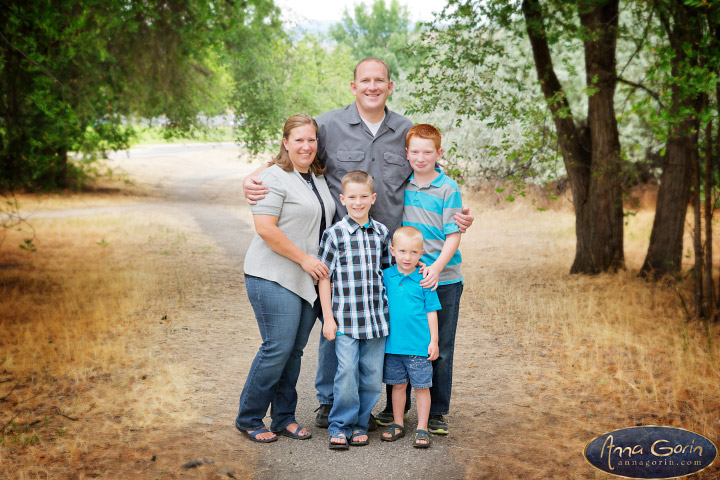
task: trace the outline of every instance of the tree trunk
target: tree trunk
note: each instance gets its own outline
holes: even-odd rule
[[[522,9],[531,46],[539,82],[552,114],[565,167],[568,173],[576,218],[576,254],[570,272],[590,274],[615,270],[623,266],[622,215],[619,169],[619,143],[613,101],[615,85],[615,41],[617,33],[617,0],[610,0],[580,13],[587,23],[586,27],[594,33],[594,37],[586,41],[586,66],[588,79],[598,78],[597,92],[591,96],[587,129],[578,128],[562,87],[555,73],[543,23],[543,12],[538,0],[523,0]]]
[[[702,237],[700,202],[700,174],[699,156],[695,150],[690,155],[692,160],[693,190],[694,234],[694,300],[696,315],[699,317],[704,317],[703,304],[703,260]]]
[[[694,121],[690,118],[681,118],[681,112],[688,111],[697,112],[699,107],[698,100],[682,93],[685,88],[673,82],[670,109],[672,119],[678,119],[670,128],[656,207],[656,211],[646,258],[641,268],[640,275],[655,279],[667,274],[675,275],[680,271],[685,223],[692,179],[692,159],[691,152],[695,147],[693,136]],[[683,45],[694,45],[702,38],[702,31],[693,9],[678,4],[673,14],[674,24],[671,28],[667,19],[663,21],[675,56],[672,61],[672,76],[677,79],[681,74],[682,64],[688,60]],[[664,12],[660,9],[661,19]]]
[[[589,232],[594,263],[592,267],[597,271],[616,271],[624,267],[623,236],[624,217],[623,213],[619,139],[614,104],[614,97],[616,86],[616,60],[615,56],[618,21],[618,0],[610,0],[603,2],[580,2],[579,11],[581,24],[586,29],[584,42],[587,86],[594,91],[589,97],[588,112],[588,123],[591,136],[592,158],[588,204],[589,215],[585,215],[585,231]]]
[[[714,290],[712,260],[713,253],[712,242],[713,234],[712,221],[714,208],[712,203],[714,186],[713,178],[712,174],[713,170],[712,145],[712,122],[710,121],[706,125],[705,132],[706,142],[704,172],[705,172],[704,187],[704,216],[705,228],[704,257],[705,261],[704,266],[703,299],[703,309],[708,319],[714,317],[714,300],[715,294]],[[707,103],[708,96],[704,95]]]
[[[717,167],[719,178],[720,176],[720,119],[717,124],[717,130],[715,142],[715,148],[713,158],[713,164]],[[719,284],[718,294],[716,300],[715,311],[720,313],[720,279]],[[720,105],[720,84],[716,84],[716,102]],[[716,38],[720,38],[720,24],[716,28]],[[716,321],[718,320],[718,316],[716,314]],[[720,74],[720,71],[716,71],[717,74]],[[712,137],[709,141],[712,142]]]

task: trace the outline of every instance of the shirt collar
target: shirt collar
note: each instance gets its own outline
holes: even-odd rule
[[[406,275],[398,271],[397,264],[394,264],[387,272],[388,276],[393,277],[405,277],[418,283],[424,278],[420,272],[420,267],[417,267],[416,270],[407,275]]]
[[[443,171],[439,167],[435,167],[435,171],[440,174],[429,184],[423,186],[441,187],[443,183],[443,178],[445,175]],[[408,181],[415,186],[420,187],[415,180],[415,176],[413,172]]]
[[[359,229],[363,227],[363,225],[361,225],[349,216],[349,214],[344,215],[344,220],[347,224],[351,233],[355,233]],[[369,219],[367,230],[371,231],[377,230],[374,220],[370,216]]]
[[[397,121],[395,115],[389,109],[386,104],[384,108],[384,119],[383,123],[388,126],[391,130],[395,131],[397,127]],[[348,115],[348,123],[353,124],[358,124],[362,123],[362,119],[357,108],[356,103],[352,103],[349,107]]]

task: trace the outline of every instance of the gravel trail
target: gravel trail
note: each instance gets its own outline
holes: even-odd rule
[[[214,246],[216,254],[203,259],[181,259],[178,268],[196,270],[196,280],[188,288],[186,307],[172,324],[159,327],[154,339],[166,360],[187,366],[192,373],[192,389],[186,400],[196,411],[199,420],[181,430],[188,438],[178,438],[166,448],[179,450],[178,462],[212,457],[213,462],[199,467],[195,472],[206,471],[206,476],[181,478],[241,478],[237,472],[255,471],[253,478],[308,479],[344,476],[395,478],[464,478],[470,452],[474,456],[499,434],[504,406],[513,402],[514,391],[507,387],[510,376],[515,374],[511,359],[498,353],[512,342],[476,325],[476,313],[466,312],[462,306],[456,358],[456,379],[453,394],[453,413],[448,417],[452,433],[447,437],[432,436],[432,448],[425,450],[411,448],[416,417],[413,409],[405,438],[393,443],[381,442],[379,430],[370,434],[370,445],[345,451],[330,451],[327,446],[327,431],[313,426],[316,406],[314,384],[320,323],[316,324],[304,353],[302,370],[298,385],[297,419],[313,433],[312,440],[298,441],[283,437],[269,445],[252,444],[235,430],[233,422],[246,373],[261,341],[244,289],[242,262],[253,232],[251,215],[242,195],[241,179],[256,167],[238,158],[238,149],[233,145],[221,144],[212,146],[156,146],[114,155],[111,161],[137,183],[154,192],[155,199],[143,204],[113,207],[96,207],[94,213],[124,209],[144,216],[156,208],[187,218],[189,229],[199,232]],[[463,357],[470,350],[487,365],[479,374],[471,362]],[[59,216],[82,215],[83,209],[43,214]],[[465,288],[464,302],[473,290]],[[376,410],[384,405],[384,393]],[[472,327],[472,335],[463,325]]]

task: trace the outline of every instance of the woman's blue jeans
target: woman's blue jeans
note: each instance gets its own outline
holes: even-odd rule
[[[263,342],[253,361],[240,398],[238,415],[235,422],[237,428],[247,431],[261,429],[269,405],[271,405],[271,431],[279,432],[295,421],[295,412],[297,401],[296,385],[301,367],[301,356],[318,313],[308,302],[275,282],[256,277],[245,275],[247,294],[254,311]]]

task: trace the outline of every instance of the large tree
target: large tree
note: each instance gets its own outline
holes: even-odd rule
[[[698,142],[703,103],[703,94],[712,93],[712,85],[701,78],[712,79],[712,68],[702,67],[701,51],[712,41],[717,29],[708,24],[707,10],[700,5],[693,6],[680,0],[654,0],[650,6],[657,14],[661,28],[660,33],[667,41],[655,47],[658,53],[656,71],[660,77],[655,80],[665,94],[660,96],[669,104],[656,119],[655,123],[660,131],[659,136],[666,138],[665,154],[663,158],[656,210],[648,251],[641,270],[641,274],[655,278],[668,274],[677,274],[681,267],[685,224],[694,168],[693,161],[698,155]],[[712,59],[709,64],[717,63],[717,59]]]
[[[544,12],[538,0],[523,0],[522,9],[534,57],[539,82],[551,110],[571,187],[576,218],[576,255],[570,273],[594,273],[616,270],[624,266],[623,239],[623,216],[620,157],[620,147],[614,105],[616,82],[616,60],[615,56],[618,24],[618,0],[594,1],[578,1],[577,6],[582,31],[585,57],[585,74],[588,91],[587,132],[580,132],[578,123],[564,98],[563,89],[555,74],[544,24]]]
[[[573,2],[526,0],[520,2],[452,0],[424,42],[429,51],[418,74],[414,78],[420,83],[417,92],[420,108],[456,108],[460,122],[463,116],[483,118],[489,127],[503,129],[511,117],[520,118],[531,109],[505,98],[521,96],[527,87],[521,71],[506,71],[507,39],[530,43],[536,79],[551,116],[558,145],[569,180],[576,217],[576,253],[571,272],[591,274],[616,270],[624,266],[623,241],[623,217],[620,146],[614,106],[616,83],[616,46],[618,31],[618,0],[578,0]],[[580,95],[574,93],[561,83],[554,61],[565,50],[579,47],[585,60],[583,69],[575,69],[571,62],[563,62],[565,81],[585,85]],[[485,76],[503,76],[514,93],[486,87]],[[449,106],[447,91],[456,95]],[[570,100],[574,96],[582,96],[573,106]],[[507,139],[508,148],[512,150],[513,139]]]
[[[70,152],[89,155],[106,150],[126,147],[130,132],[122,120],[129,115],[152,116],[165,115],[176,130],[186,130],[197,121],[198,112],[214,113],[223,103],[218,96],[217,70],[224,45],[231,45],[236,56],[255,51],[262,40],[282,35],[278,12],[271,0],[226,1],[152,0],[141,2],[110,2],[103,0],[70,0],[58,1],[25,0],[11,2],[0,7],[0,190],[11,187],[45,188],[64,187],[74,181]]]

